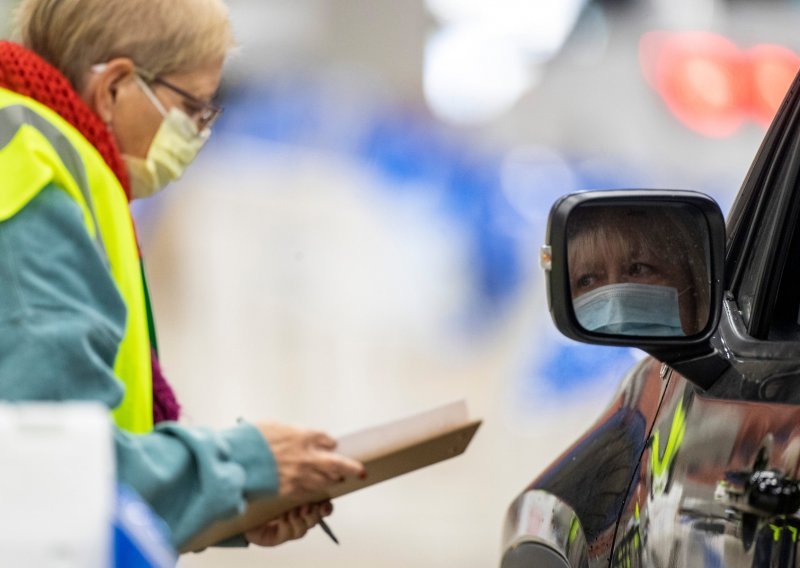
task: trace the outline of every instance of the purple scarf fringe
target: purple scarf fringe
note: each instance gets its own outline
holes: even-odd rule
[[[153,405],[153,418],[154,424],[166,421],[178,421],[181,408],[176,398],[174,391],[167,381],[162,372],[156,352],[151,349],[152,375]]]

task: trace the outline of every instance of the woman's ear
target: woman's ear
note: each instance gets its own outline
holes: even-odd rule
[[[112,120],[119,90],[125,87],[128,83],[133,84],[133,79],[135,72],[135,66],[131,58],[116,58],[105,63],[94,65],[90,70],[82,92],[81,97],[87,104],[101,119],[104,123],[109,124]]]

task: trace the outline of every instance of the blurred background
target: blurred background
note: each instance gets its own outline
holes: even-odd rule
[[[484,424],[464,456],[340,499],[330,523],[342,543],[338,548],[317,528],[304,539],[272,550],[213,550],[181,559],[182,567],[497,566],[505,509],[515,496],[593,421],[610,399],[621,375],[641,354],[632,350],[577,345],[560,337],[550,322],[538,256],[550,205],[560,195],[581,189],[623,187],[682,188],[708,192],[727,212],[787,86],[800,66],[800,2],[785,0],[404,0],[229,0],[240,49],[230,60],[220,99],[227,109],[197,163],[176,186],[135,207],[158,322],[163,365],[177,390],[188,422],[225,427],[240,417],[280,419],[341,433],[463,397]],[[0,0],[0,34],[6,35],[14,0]]]

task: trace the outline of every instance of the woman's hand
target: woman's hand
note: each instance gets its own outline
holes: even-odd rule
[[[268,522],[262,526],[246,532],[245,537],[250,543],[260,546],[276,546],[285,542],[303,537],[309,529],[315,526],[322,518],[331,514],[333,508],[330,502],[302,505],[284,514],[277,519]]]
[[[343,481],[346,477],[362,477],[366,474],[363,464],[335,453],[336,441],[325,433],[296,427],[276,422],[270,422],[257,425],[269,444],[277,463],[279,478],[279,496],[297,497]]]

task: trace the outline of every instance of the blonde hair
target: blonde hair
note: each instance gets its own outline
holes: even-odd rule
[[[119,57],[129,57],[139,67],[157,76],[194,71],[208,64],[223,60],[234,45],[227,7],[222,0],[22,0],[15,13],[15,39],[42,57],[64,74],[76,89],[81,90],[90,66]]]

